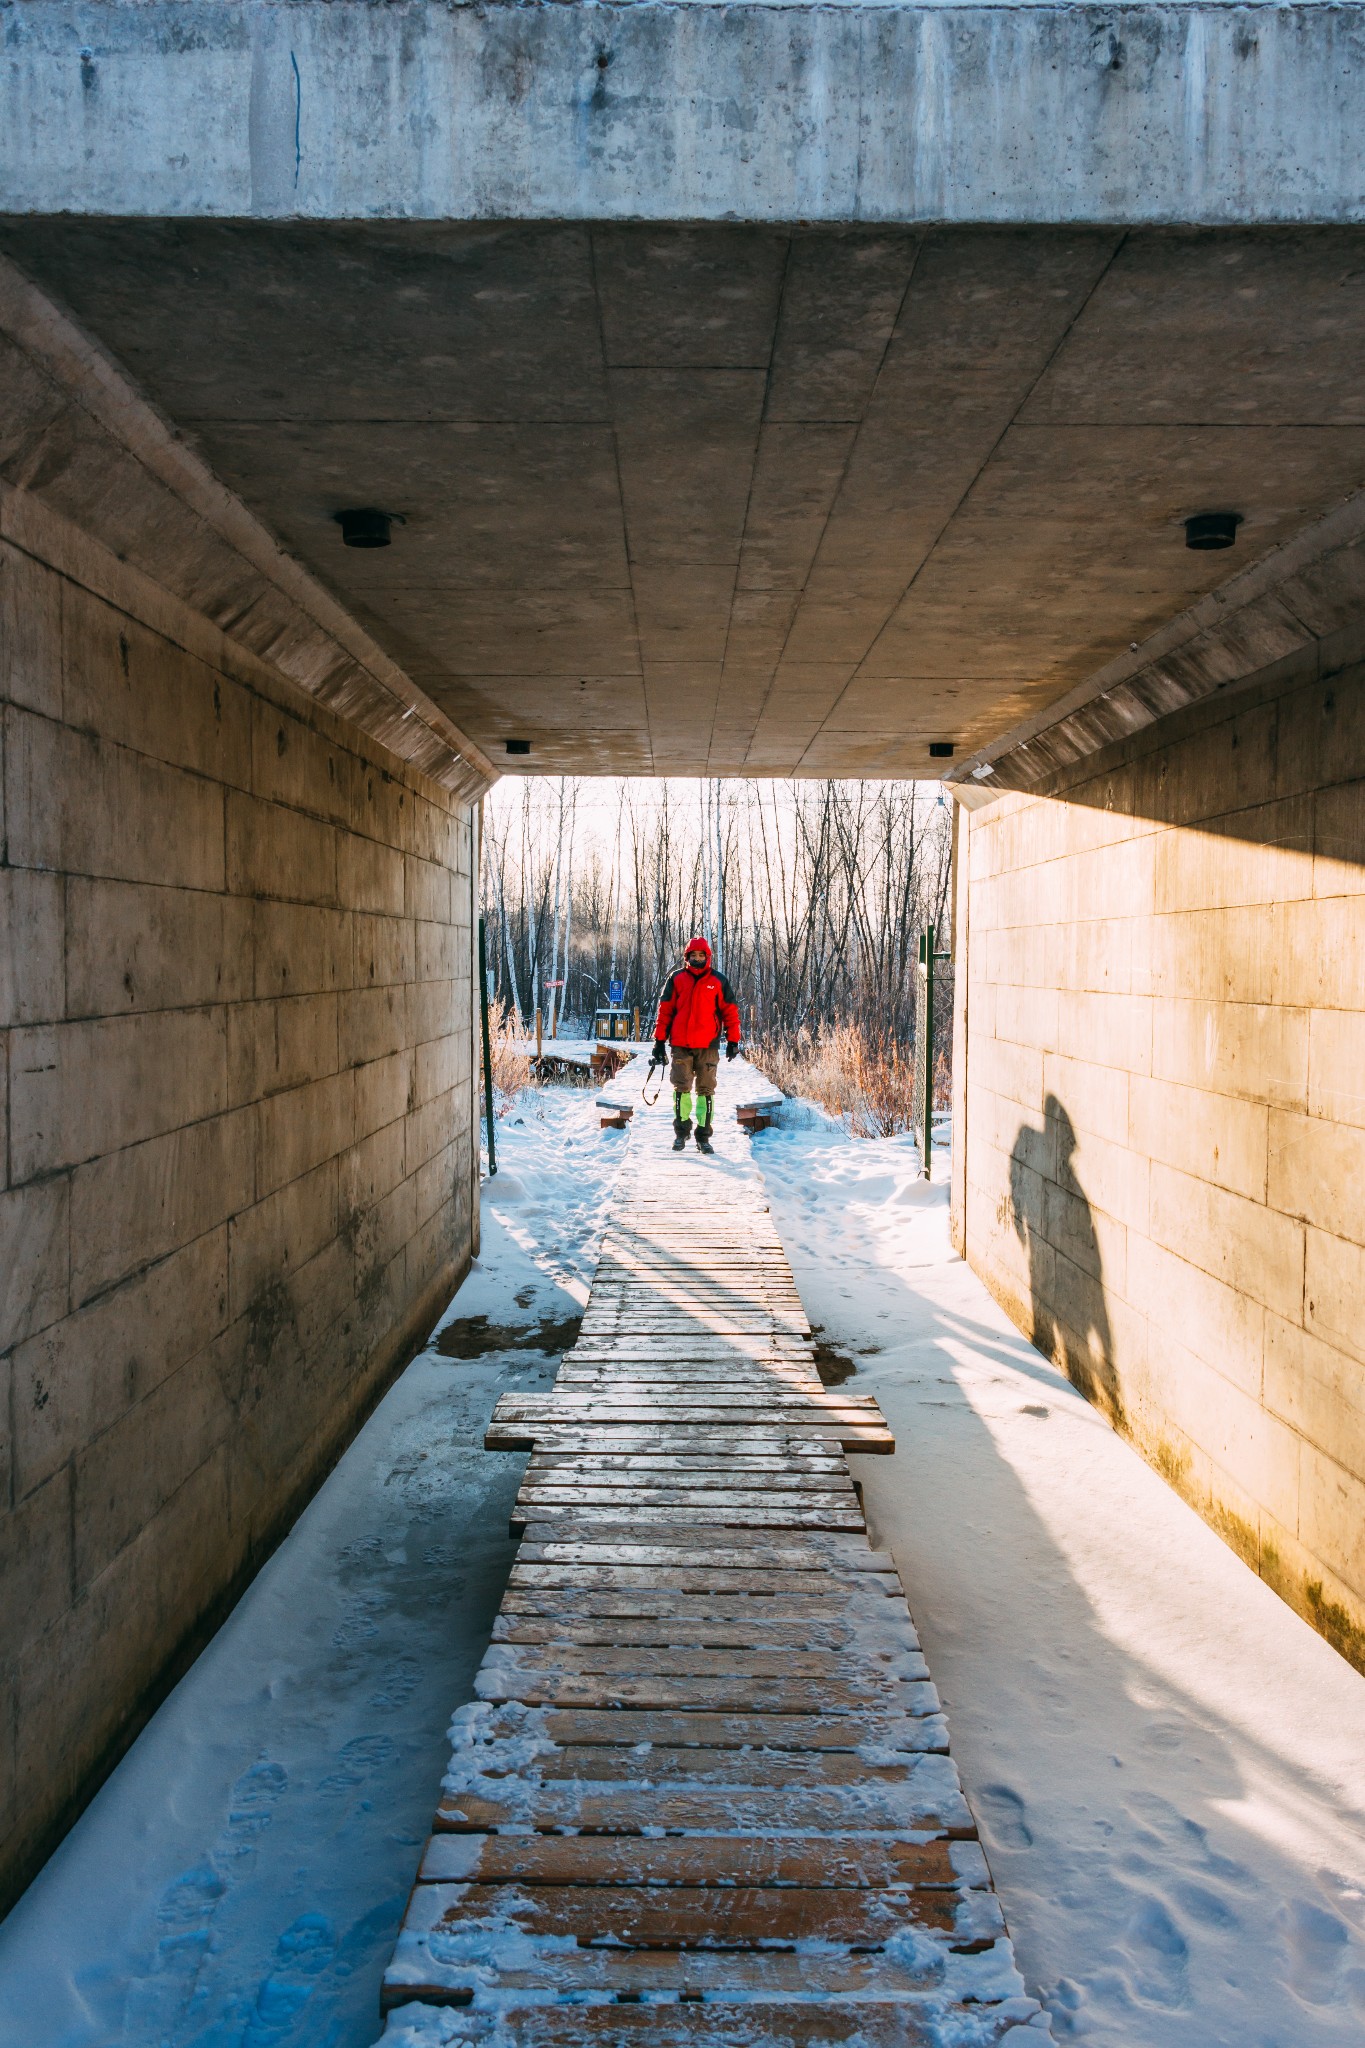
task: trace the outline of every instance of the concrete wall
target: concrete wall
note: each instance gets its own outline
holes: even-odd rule
[[[470,1254],[476,1187],[471,1131],[471,808],[319,706],[187,606],[19,492],[0,492],[0,699],[4,769],[0,867],[0,1751],[0,1890],[11,1895],[301,1504],[457,1281]]]
[[[0,189],[9,212],[339,218],[759,220],[1142,224],[1361,220],[1365,211],[1365,139],[1357,85],[1365,55],[1365,11],[1356,0],[1330,5],[1228,5],[1225,0],[1109,5],[778,4],[450,5],[443,0],[178,0],[173,7],[112,0],[7,0],[0,56]]]
[[[958,1129],[954,1221],[960,1247],[1012,1316],[1263,1576],[1365,1669],[1365,665],[1308,677],[1300,660],[1251,687],[1188,710],[1108,752],[1048,796],[1008,795],[959,820],[967,887],[958,893]]]

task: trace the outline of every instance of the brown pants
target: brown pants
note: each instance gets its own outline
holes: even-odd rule
[[[708,1110],[715,1093],[720,1056],[718,1046],[697,1051],[673,1048],[670,1073],[671,1084],[676,1094],[689,1094],[705,1100]],[[702,1121],[702,1100],[697,1101],[698,1122]]]

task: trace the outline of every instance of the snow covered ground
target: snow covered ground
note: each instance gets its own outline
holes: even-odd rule
[[[759,1162],[808,1312],[881,1400],[899,1436],[897,1457],[857,1459],[876,1539],[896,1551],[1028,1983],[1049,2005],[1056,2035],[1105,2048],[1348,2048],[1365,2038],[1365,1682],[1266,1590],[1014,1331],[946,1242],[946,1188],[922,1185],[912,1140],[851,1141],[816,1109],[750,1142],[735,1127],[722,1073],[716,1184]],[[565,1087],[529,1094],[521,1122],[498,1125],[499,1174],[484,1190],[484,1252],[444,1321],[445,1339],[409,1366],[310,1508],[0,1931],[0,2048],[368,2048],[376,2034],[377,1991],[447,1759],[446,1724],[470,1689],[513,1553],[505,1525],[523,1461],[480,1451],[485,1416],[503,1388],[544,1379],[587,1294],[608,1192],[629,1138],[600,1131],[592,1092]]]
[[[443,1319],[447,1344],[464,1358],[428,1348],[404,1373],[273,1558],[0,1929],[0,2045],[21,2048],[364,2048],[378,2035],[378,1991],[439,1792],[452,1709],[468,1697],[514,1553],[506,1523],[525,1460],[480,1449],[487,1415],[501,1390],[550,1379],[556,1362],[534,1343],[564,1343],[587,1295],[608,1193],[625,1141],[602,1133],[588,1092],[557,1088],[529,1096],[522,1122],[498,1125],[500,1174],[483,1189],[483,1255]]]
[[[1118,2048],[1358,2048],[1365,2035],[1365,1681],[1273,1595],[1015,1331],[946,1240],[947,1187],[920,1182],[911,1140],[851,1141],[814,1111],[800,1128],[772,1131],[753,1141],[807,1312],[833,1346],[859,1360],[858,1384],[877,1394],[898,1437],[896,1457],[855,1459],[874,1536],[896,1554],[1029,1988],[1045,2000],[1058,2038]]]

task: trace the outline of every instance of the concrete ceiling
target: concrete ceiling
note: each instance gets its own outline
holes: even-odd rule
[[[242,498],[456,722],[508,770],[702,774],[927,775],[932,740],[968,753],[1047,705],[1365,481],[1365,230],[1165,231],[779,229],[774,227],[42,221],[5,223],[0,244],[100,340]],[[346,550],[332,514],[371,503],[405,516],[387,552]],[[1189,552],[1181,520],[1203,509],[1236,509],[1245,520],[1231,554]],[[530,757],[508,760],[507,738],[530,739]]]

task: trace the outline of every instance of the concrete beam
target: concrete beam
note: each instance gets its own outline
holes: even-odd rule
[[[1204,597],[1049,706],[1024,720],[950,771],[946,779],[960,805],[978,809],[1009,789],[1047,795],[1073,777],[1079,764],[1175,712],[1229,690],[1242,690],[1280,674],[1308,682],[1360,662],[1365,653],[1365,491],[1361,491]]]
[[[460,6],[441,0],[297,0],[297,4],[242,4],[242,0],[6,0],[3,23],[0,189],[7,212],[164,216],[1126,224],[1336,223],[1365,219],[1365,9],[1358,5],[913,6],[809,5]]]
[[[125,378],[114,363],[14,265],[0,257],[0,489],[4,489],[6,531],[23,546],[24,502],[38,504],[180,599],[234,641],[455,795],[477,799],[496,777],[491,762],[278,542]]]

